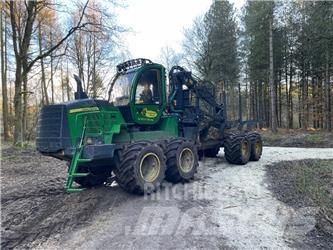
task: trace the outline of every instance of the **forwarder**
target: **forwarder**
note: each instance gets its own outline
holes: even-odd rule
[[[74,76],[78,86],[74,101],[64,103],[45,106],[41,109],[37,130],[37,150],[43,154],[63,160],[68,161],[68,176],[66,187],[67,192],[81,191],[85,188],[103,184],[113,175],[119,186],[129,192],[139,194],[150,193],[156,190],[164,179],[173,183],[184,182],[192,179],[197,170],[199,157],[206,156],[213,157],[218,154],[220,147],[224,147],[225,158],[231,164],[245,164],[250,160],[257,161],[261,157],[262,149],[262,141],[259,133],[238,131],[234,132],[228,132],[232,127],[241,124],[227,121],[225,106],[217,102],[214,95],[215,89],[210,82],[203,81],[196,77],[190,72],[179,66],[173,66],[169,73],[169,95],[167,91],[165,69],[162,65],[154,63],[147,59],[134,59],[117,65],[117,73],[110,84],[108,100],[103,100],[88,98],[87,94],[83,92],[81,80]],[[82,186],[77,187],[74,182]]]

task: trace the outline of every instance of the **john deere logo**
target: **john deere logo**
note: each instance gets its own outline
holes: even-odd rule
[[[141,115],[146,117],[149,118],[153,118],[157,117],[157,112],[152,110],[147,110],[149,109],[145,108],[141,111]]]

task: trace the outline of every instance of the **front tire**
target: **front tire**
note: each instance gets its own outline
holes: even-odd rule
[[[193,178],[197,170],[198,164],[198,154],[196,146],[192,142],[185,140],[182,138],[177,138],[172,140],[168,142],[166,154],[167,160],[167,169],[165,179],[170,182],[174,183],[185,182]]]
[[[242,134],[230,134],[226,137],[225,141],[224,146],[225,157],[228,162],[232,164],[243,165],[245,164],[249,161],[250,157],[250,148],[251,150],[250,142],[248,138]]]
[[[128,192],[136,194],[150,193],[156,191],[156,190],[164,179],[164,175],[166,168],[165,158],[162,149],[158,145],[150,143],[144,142],[135,142],[127,145],[119,154],[119,165],[115,169],[116,180],[120,187],[121,187]]]

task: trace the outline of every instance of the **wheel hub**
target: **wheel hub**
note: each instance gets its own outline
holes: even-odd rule
[[[255,149],[257,154],[260,155],[262,150],[262,142],[261,144],[260,140],[257,140],[255,144]]]
[[[158,176],[160,172],[160,161],[157,155],[153,153],[152,153],[145,154],[140,163],[140,174],[143,179],[148,182],[153,182]]]
[[[244,157],[246,157],[249,153],[248,146],[248,142],[247,141],[243,141],[241,145],[241,152]]]
[[[194,165],[194,155],[192,151],[188,148],[184,148],[181,152],[179,158],[179,166],[183,172],[187,172],[186,173],[191,171]]]

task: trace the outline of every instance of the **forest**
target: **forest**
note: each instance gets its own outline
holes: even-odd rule
[[[332,130],[333,37],[333,1],[246,1],[241,10],[237,10],[230,1],[212,1],[210,8],[205,14],[196,18],[190,27],[185,29],[181,52],[165,46],[161,51],[160,62],[168,69],[175,64],[183,65],[197,74],[200,78],[211,81],[217,89],[216,96],[226,103],[229,119],[257,120],[262,128],[270,128],[272,132],[277,132],[278,128],[297,129]],[[1,0],[0,24],[2,124],[1,132],[5,141],[10,140],[15,144],[32,140],[35,135],[38,113],[42,106],[72,100],[75,89],[71,79],[73,74],[77,74],[83,81],[85,91],[92,97],[104,98],[110,79],[110,74],[118,63],[131,58],[127,48],[121,41],[124,34],[130,31],[130,27],[125,27],[118,22],[113,7],[127,8],[121,1],[99,1],[95,0],[75,1],[70,4],[51,0],[21,1],[9,1]]]

